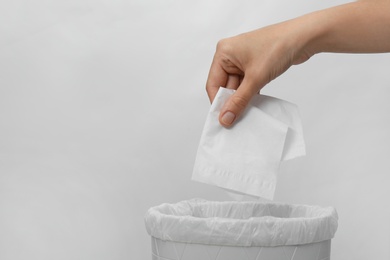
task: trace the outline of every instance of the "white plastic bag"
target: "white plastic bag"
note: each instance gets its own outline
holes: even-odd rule
[[[215,202],[195,199],[174,204],[165,204],[149,209],[145,217],[145,222],[148,233],[153,237],[163,240],[191,243],[214,245],[239,246],[274,246],[307,244],[332,239],[337,229],[338,219],[336,210],[331,207],[322,208],[317,206],[293,205],[274,203],[265,203],[253,201],[239,202]]]

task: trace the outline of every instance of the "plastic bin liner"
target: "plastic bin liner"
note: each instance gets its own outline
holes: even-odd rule
[[[239,246],[274,246],[307,244],[332,239],[337,229],[338,219],[336,210],[331,207],[325,207],[301,205],[293,205],[252,201],[238,202],[216,202],[194,199],[173,204],[164,204],[149,209],[145,216],[146,228],[150,236],[163,240],[191,243],[214,245]]]

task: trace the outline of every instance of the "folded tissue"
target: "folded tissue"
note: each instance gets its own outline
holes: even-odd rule
[[[270,200],[273,199],[280,162],[286,160],[305,155],[305,145],[303,137],[302,125],[297,106],[289,102],[269,96],[259,94],[253,97],[248,107],[231,128],[224,128],[218,121],[220,111],[226,100],[236,91],[220,87],[218,92],[212,104],[203,129],[193,171],[192,180],[220,187],[237,194],[245,194]]]

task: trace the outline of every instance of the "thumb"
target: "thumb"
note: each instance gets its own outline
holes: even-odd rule
[[[247,79],[245,76],[241,84],[238,88],[236,92],[228,99],[222,108],[219,116],[219,120],[220,124],[226,127],[231,126],[244,111],[249,103],[251,99],[259,90],[253,83],[250,85]]]

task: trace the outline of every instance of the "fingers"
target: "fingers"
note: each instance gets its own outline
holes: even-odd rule
[[[240,84],[240,81],[244,74],[243,70],[240,67],[231,52],[237,49],[232,46],[231,39],[223,39],[218,42],[215,55],[214,56],[209,73],[206,85],[206,90],[209,97],[211,103],[212,103],[218,90],[220,86],[232,89],[237,89]]]
[[[240,76],[238,75],[228,75],[228,79],[225,87],[228,89],[237,89],[239,87],[240,83]]]
[[[250,73],[246,74],[245,69],[242,65],[239,58],[235,53],[238,49],[232,45],[232,39],[227,39],[219,42],[217,46],[217,50],[212,63],[209,73],[206,85],[206,91],[212,104],[220,86],[237,90],[228,100],[222,109],[219,117],[219,121],[223,126],[228,127],[232,125],[242,113],[245,109],[252,97],[254,95],[258,92],[260,88],[256,86],[256,77],[249,77],[256,74]]]
[[[217,61],[215,56],[211,66],[206,84],[206,89],[210,102],[212,103],[217,93],[220,86],[224,86],[227,84],[228,80],[228,74]]]
[[[253,96],[258,92],[260,88],[256,86],[256,82],[245,76],[240,86],[238,87],[236,92],[227,100],[220,113],[219,120],[220,124],[226,127],[231,126],[244,111]]]
[[[241,79],[241,76],[227,73],[223,67],[213,62],[212,66],[211,66],[208,78],[206,85],[206,90],[209,97],[210,102],[212,103],[218,91],[219,87],[225,87],[229,89],[237,89],[240,84]]]

